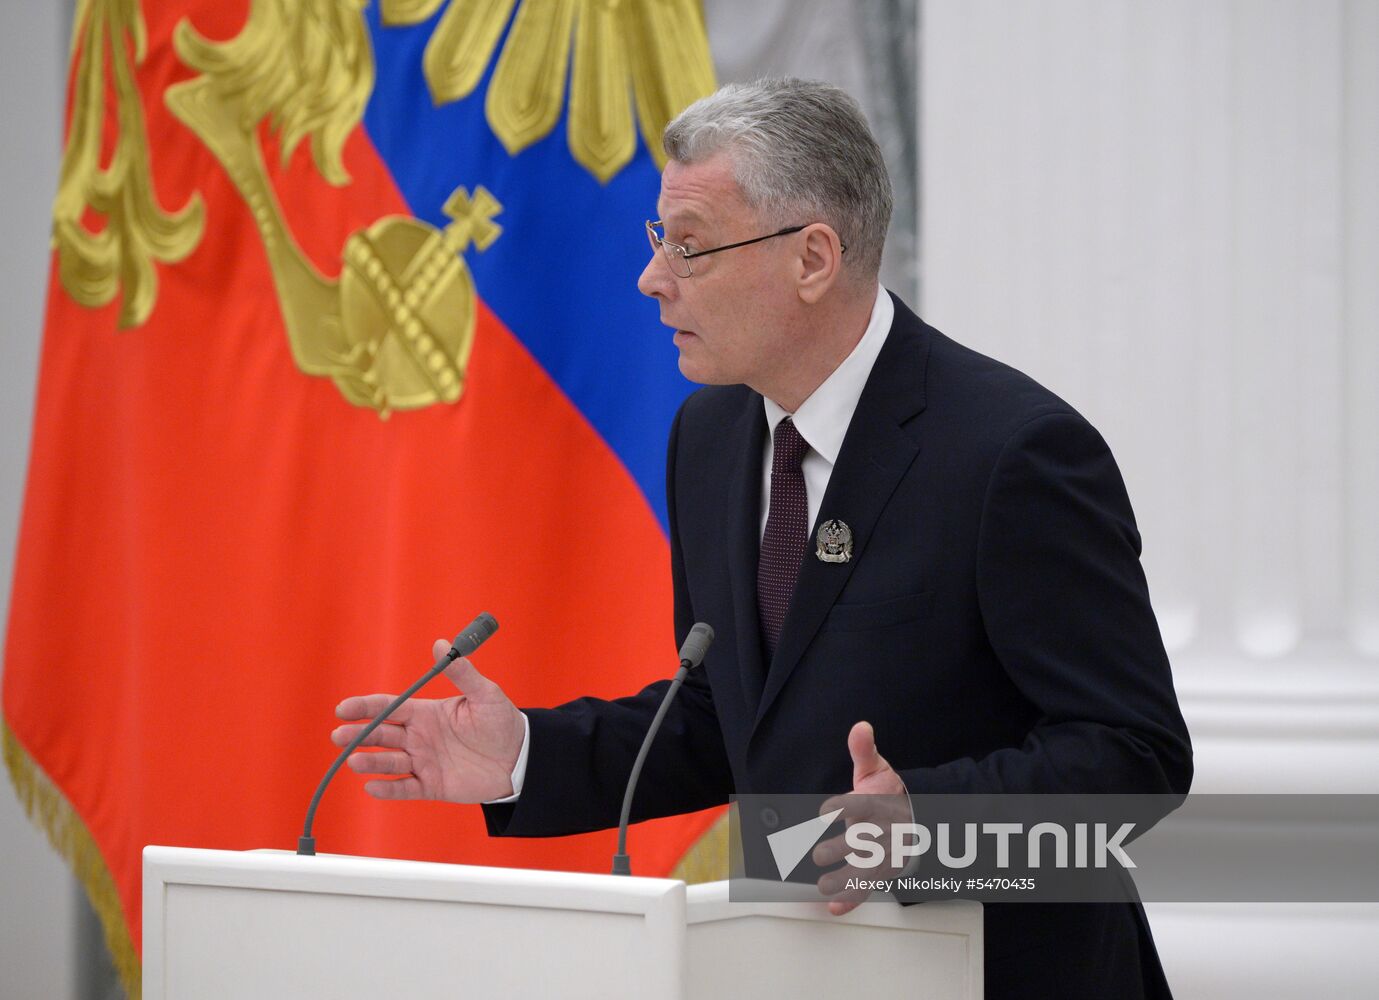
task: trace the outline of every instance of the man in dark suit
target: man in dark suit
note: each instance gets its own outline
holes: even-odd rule
[[[892,198],[881,155],[855,102],[834,87],[791,80],[728,87],[691,107],[667,128],[659,223],[647,223],[654,253],[638,285],[658,301],[688,378],[711,386],[687,399],[671,431],[667,475],[677,637],[701,620],[718,630],[703,670],[690,675],[648,758],[635,803],[634,820],[704,808],[746,792],[1018,793],[1187,793],[1192,755],[1138,558],[1140,542],[1121,477],[1103,439],[1073,408],[1027,377],[946,338],[879,287],[876,279]],[[386,750],[352,756],[354,770],[397,777],[366,785],[374,796],[483,802],[493,834],[543,837],[616,825],[625,779],[666,685],[612,702],[586,698],[554,709],[516,710],[497,686],[460,660],[449,673],[466,698],[411,703],[370,741]],[[986,980],[988,997],[1161,997],[1169,995],[1141,907],[1124,904],[1011,904],[986,907]],[[340,716],[359,720],[381,709],[385,695],[342,702]],[[332,737],[343,745],[359,728],[345,724]],[[839,896],[829,906],[840,914],[858,901]]]

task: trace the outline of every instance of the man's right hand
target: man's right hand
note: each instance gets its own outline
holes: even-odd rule
[[[366,792],[379,799],[431,799],[462,803],[484,802],[513,795],[511,774],[522,748],[526,726],[522,714],[495,683],[482,676],[467,658],[456,659],[443,673],[462,693],[457,696],[439,700],[408,699],[360,745],[384,748],[376,751],[352,753],[346,762],[356,773],[395,776],[387,780],[371,780],[364,785]],[[385,694],[349,697],[337,706],[335,715],[348,722],[332,731],[331,740],[343,748],[397,696]],[[452,646],[449,640],[438,639],[433,646],[433,656],[440,660]]]

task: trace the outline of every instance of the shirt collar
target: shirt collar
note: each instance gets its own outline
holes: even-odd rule
[[[805,442],[831,465],[835,464],[846,432],[871,371],[892,326],[895,309],[891,296],[878,283],[877,294],[868,325],[862,337],[849,355],[801,405],[794,414],[790,414],[771,399],[763,397],[766,418],[772,437],[781,420],[790,415]]]

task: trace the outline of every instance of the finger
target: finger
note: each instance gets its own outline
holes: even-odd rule
[[[403,752],[389,751],[379,751],[377,752],[356,752],[351,754],[347,760],[348,766],[357,773],[370,774],[406,775],[412,773],[412,761],[410,755]]]
[[[874,794],[862,792],[849,792],[830,797],[821,806],[819,812],[820,816],[839,810],[843,811],[843,820],[849,823],[868,818],[874,813]]]
[[[480,704],[509,701],[499,685],[482,675],[466,656],[453,660],[444,673],[451,681],[470,701]]]
[[[853,887],[848,889],[847,884],[850,879],[867,880],[870,876],[851,867],[846,867],[837,871],[827,873],[820,877],[817,884],[818,889],[821,894],[830,898],[830,903],[850,904],[845,910],[829,912],[846,912],[867,899],[871,895],[872,889],[858,887],[858,883],[854,882]]]
[[[404,746],[407,734],[404,726],[385,723],[373,731],[361,742],[359,746],[375,746],[397,748]],[[336,746],[345,747],[366,727],[360,724],[338,726],[331,734],[331,740]]]
[[[844,836],[838,836],[822,841],[816,845],[811,853],[811,857],[814,864],[822,868],[836,863],[842,860],[850,851]]]
[[[821,874],[817,881],[817,886],[821,894],[827,896],[847,899],[849,895],[858,891],[855,887],[849,890],[848,883],[850,879],[871,879],[876,877],[875,873],[864,872],[850,866],[845,866],[838,869]]]
[[[868,822],[887,827],[897,822],[908,822],[913,818],[908,799],[902,790],[895,792],[885,792],[879,791],[859,793],[837,797],[833,800],[834,804],[830,810],[842,808],[844,823],[850,827],[858,823]],[[895,775],[888,768],[887,775]]]
[[[421,799],[425,797],[419,780],[414,776],[387,780],[372,780],[365,783],[364,788],[365,792],[374,798],[390,800]]]
[[[335,713],[337,717],[345,720],[372,719],[382,712],[398,696],[391,694],[373,694],[365,696],[356,696],[344,699],[336,706]],[[409,720],[412,710],[410,699],[398,707],[389,718],[393,722],[404,723]]]
[[[828,910],[831,915],[836,916],[841,916],[846,914],[857,908],[864,900],[847,900],[835,899],[828,902]]]
[[[819,815],[822,816],[840,809],[847,810],[856,796],[850,792],[832,796],[824,801],[819,808]]]
[[[849,733],[847,741],[848,749],[853,761],[854,769],[854,788],[867,777],[889,766],[879,754],[877,750],[873,728],[869,722],[862,721],[855,724]]]
[[[438,660],[446,656],[450,649],[452,644],[449,640],[443,638],[435,640],[433,644],[433,659]]]

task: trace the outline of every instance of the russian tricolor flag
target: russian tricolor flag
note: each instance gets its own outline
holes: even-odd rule
[[[401,690],[429,664],[430,641],[489,609],[503,625],[476,660],[519,704],[550,705],[584,694],[618,697],[674,670],[662,459],[671,416],[691,387],[678,373],[670,335],[634,284],[650,252],[641,224],[655,213],[659,173],[645,137],[713,82],[696,0],[449,0],[144,3],[92,0],[79,6],[40,387],[3,675],[5,759],[18,788],[87,884],[127,982],[138,981],[141,850],[146,843],[228,849],[293,846],[310,793],[332,756],[333,707],[345,694]],[[328,793],[315,822],[321,852],[594,871],[606,870],[614,839],[606,833],[552,841],[489,840],[477,809],[373,801],[345,774]],[[703,814],[647,824],[635,833],[640,872],[667,873],[716,817]]]

